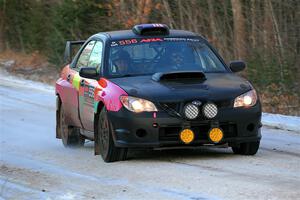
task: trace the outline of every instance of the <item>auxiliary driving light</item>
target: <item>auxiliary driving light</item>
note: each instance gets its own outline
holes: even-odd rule
[[[189,103],[185,105],[184,110],[185,117],[189,119],[194,119],[198,116],[199,112],[199,107],[197,105],[190,103]]]
[[[217,115],[218,111],[218,110],[217,106],[213,103],[206,103],[203,107],[203,113],[205,117],[210,119],[215,117]]]
[[[216,143],[220,142],[223,138],[223,134],[224,135],[222,130],[219,128],[213,128],[209,131],[208,136],[209,134],[209,138],[212,142]]]
[[[194,139],[195,135],[194,137],[194,132],[190,129],[185,129],[180,132],[180,137],[181,141],[185,143],[186,144],[187,144],[191,143]]]

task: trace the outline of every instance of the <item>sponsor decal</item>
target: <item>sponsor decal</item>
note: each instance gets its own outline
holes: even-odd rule
[[[161,42],[164,40],[160,38],[146,38],[148,39],[143,39],[139,42],[141,43],[154,42]]]
[[[73,77],[72,85],[78,90],[79,90],[80,84],[80,77],[78,73],[76,73]]]
[[[201,40],[194,38],[170,38],[166,37],[168,38],[149,38],[135,39],[131,39],[116,41],[112,41],[111,43],[111,47],[117,46],[121,46],[135,44],[142,43],[159,42],[164,42],[162,41],[171,42],[178,42],[182,41],[193,42],[198,42]]]
[[[118,46],[118,43],[114,41],[111,43],[111,47]]]
[[[90,85],[88,86],[86,86],[84,90],[84,96],[89,97],[93,99],[94,99],[94,95],[95,87]]]

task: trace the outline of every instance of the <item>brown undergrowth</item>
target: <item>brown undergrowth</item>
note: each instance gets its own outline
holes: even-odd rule
[[[1,67],[3,67],[9,72],[16,75],[22,76],[28,79],[38,81],[52,85],[54,85],[56,80],[59,76],[59,69],[52,64],[48,62],[46,57],[42,55],[37,51],[30,54],[23,53],[10,51],[9,50],[4,52],[0,53],[0,58],[1,64],[0,62]]]

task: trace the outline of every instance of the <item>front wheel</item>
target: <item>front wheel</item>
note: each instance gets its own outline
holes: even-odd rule
[[[125,160],[127,156],[127,148],[119,148],[115,146],[112,136],[112,126],[107,116],[107,112],[105,108],[103,108],[100,113],[98,118],[98,122],[97,131],[95,137],[95,152],[97,155],[97,148],[102,157],[105,162],[111,162]]]
[[[65,119],[66,116],[65,115],[64,109],[62,105],[60,105],[59,112],[58,127],[63,144],[66,147],[79,147],[84,145],[85,139],[80,133],[80,132],[79,128],[73,127],[68,126]]]
[[[256,141],[258,142],[252,142],[242,143],[237,147],[232,147],[232,149],[235,154],[246,155],[254,155],[256,154],[258,150],[260,145],[260,141]]]

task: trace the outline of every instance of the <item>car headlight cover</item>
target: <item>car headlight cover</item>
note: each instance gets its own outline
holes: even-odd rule
[[[120,100],[121,102],[124,106],[126,108],[130,111],[138,113],[141,112],[152,112],[157,111],[157,109],[155,105],[150,101],[144,99],[128,96],[120,96]]]
[[[247,107],[254,106],[256,104],[257,100],[257,94],[255,90],[253,89],[235,98],[234,105],[234,107]]]

